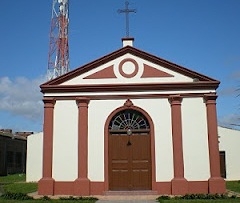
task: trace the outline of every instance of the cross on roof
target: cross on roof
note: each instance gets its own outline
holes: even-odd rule
[[[126,36],[128,39],[129,35],[129,13],[136,13],[136,9],[130,9],[128,8],[129,4],[129,2],[127,1],[125,1],[125,9],[120,9],[119,8],[118,13],[125,13],[126,19]]]

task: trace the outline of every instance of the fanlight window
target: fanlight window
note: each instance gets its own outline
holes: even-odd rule
[[[143,114],[135,110],[129,109],[127,110],[125,110],[121,111],[114,116],[111,121],[109,126],[109,130],[113,131],[124,130],[129,130],[127,129],[136,130],[149,130],[149,124],[147,120]]]

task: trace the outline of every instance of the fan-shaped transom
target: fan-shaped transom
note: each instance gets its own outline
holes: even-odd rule
[[[149,131],[149,123],[145,116],[140,112],[132,109],[125,109],[127,110],[123,110],[117,113],[112,119],[109,126],[109,130],[112,132],[117,131],[119,132],[120,131],[124,132],[128,130],[129,129],[133,131]]]

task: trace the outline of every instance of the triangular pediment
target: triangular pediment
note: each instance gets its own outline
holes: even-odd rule
[[[174,77],[174,76],[161,70],[158,70],[158,69],[148,65],[144,64],[143,65],[143,71],[141,77],[142,78],[153,78],[170,77]],[[83,78],[84,79],[102,79],[113,78],[117,78],[117,77],[114,72],[114,65],[112,65],[108,67],[103,69],[103,70],[98,71]]]
[[[90,63],[76,69],[66,74],[41,85],[42,91],[46,89],[52,89],[50,88],[60,86],[64,87],[71,86],[75,86],[84,87],[91,86],[126,85],[143,85],[156,84],[160,85],[181,84],[194,84],[194,85],[202,83],[217,87],[220,82],[201,74],[195,72],[188,69],[165,60],[142,51],[130,46],[126,46],[112,53]]]
[[[82,79],[102,79],[113,78],[117,78],[115,74],[114,73],[113,65],[110,66],[105,68],[101,70],[87,76]]]

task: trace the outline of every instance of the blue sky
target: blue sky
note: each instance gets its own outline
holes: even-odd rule
[[[231,124],[239,124],[240,110],[240,99],[237,90],[240,86],[240,0],[130,0],[130,8],[136,8],[138,13],[130,15],[130,36],[135,38],[134,47],[140,49],[180,65],[221,81],[218,91],[218,120],[221,125],[232,126]],[[38,86],[46,80],[49,40],[49,35],[51,16],[52,0],[37,1],[29,0],[22,1],[1,1],[0,26],[1,24],[0,45],[0,128],[10,128],[16,131],[33,131],[37,132],[42,130],[43,105],[41,101],[42,95]],[[121,38],[125,36],[125,16],[116,12],[124,7],[125,0],[69,0],[70,5],[69,12],[70,21],[69,32],[70,66],[72,70],[122,47]]]

